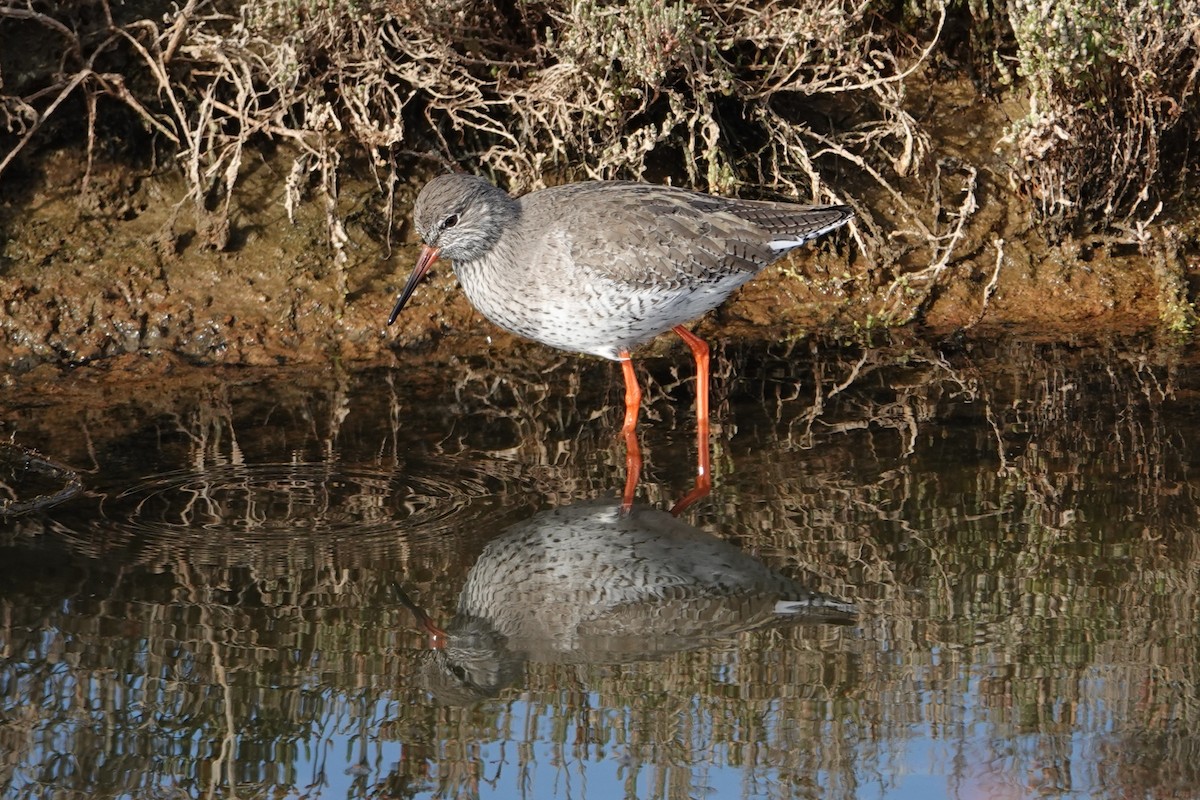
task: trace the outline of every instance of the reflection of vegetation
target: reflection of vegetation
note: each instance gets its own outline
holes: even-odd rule
[[[979,714],[998,726],[997,742],[1032,731],[1046,749],[1033,754],[1051,770],[1065,767],[1072,754],[1054,747],[1055,736],[1069,737],[1082,718],[1105,721],[1095,729],[1100,749],[1109,724],[1117,737],[1139,739],[1146,733],[1194,729],[1197,691],[1195,658],[1180,651],[1177,636],[1195,648],[1200,589],[1195,538],[1195,493],[1181,469],[1191,434],[1166,423],[1179,384],[1169,356],[1149,348],[1115,349],[1094,359],[1082,359],[1068,347],[1011,348],[996,362],[992,353],[942,353],[908,345],[883,369],[887,379],[859,383],[827,405],[817,424],[833,434],[794,440],[795,456],[775,458],[770,477],[754,476],[744,493],[748,497],[772,485],[781,510],[758,525],[774,532],[770,549],[785,554],[803,553],[817,530],[835,529],[822,570],[872,578],[888,612],[874,638],[899,648],[902,668],[893,677],[936,687],[929,702],[950,714],[938,723],[965,731]],[[776,401],[778,429],[790,435],[794,419],[806,423],[821,394],[782,381]],[[832,387],[888,357],[868,351],[820,365]],[[879,698],[871,713],[901,723],[911,708]],[[981,678],[978,710],[954,699],[971,694],[971,678]],[[897,403],[914,426],[893,425]],[[1001,746],[994,755],[999,764],[1009,757]],[[1142,706],[1133,696],[1156,698]],[[1190,778],[1171,775],[1166,784]]]
[[[54,506],[76,495],[81,489],[80,479],[76,472],[19,446],[0,442],[0,518],[29,513]]]
[[[411,384],[388,386],[387,375],[203,374],[203,388],[122,383],[119,398],[98,407],[94,395],[42,392],[37,410],[6,406],[0,422],[69,464],[95,464],[93,491],[109,497],[60,506],[49,518],[21,517],[0,531],[0,751],[0,794],[33,798],[45,784],[97,797],[146,793],[168,784],[196,797],[211,788],[250,797],[327,780],[353,762],[359,794],[467,796],[490,780],[510,787],[549,773],[566,777],[581,761],[619,760],[622,776],[654,798],[701,794],[706,764],[730,764],[783,795],[849,797],[920,729],[959,753],[951,769],[963,787],[1000,782],[1062,790],[1064,780],[1086,780],[1093,793],[1170,795],[1196,783],[1200,582],[1195,490],[1187,465],[1195,460],[1196,418],[1179,412],[1195,381],[1173,353],[1137,343],[1088,351],[1050,345],[903,342],[872,347],[782,348],[767,358],[729,347],[714,394],[719,472],[713,497],[691,519],[790,575],[861,605],[859,630],[753,631],[722,647],[672,656],[659,663],[597,666],[529,662],[515,687],[473,708],[434,708],[417,687],[427,656],[410,612],[389,588],[398,581],[438,619],[447,620],[473,556],[498,529],[533,506],[610,493],[619,487],[619,390],[602,397],[612,365],[573,361],[547,373],[533,358],[444,366],[436,381],[410,369]],[[484,510],[450,514],[431,527],[403,528],[404,507],[384,504],[398,526],[366,529],[294,527],[290,534],[241,536],[233,518],[207,528],[160,527],[146,504],[134,526],[122,524],[119,494],[148,468],[127,461],[132,450],[145,450],[152,471],[223,475],[236,451],[242,478],[290,453],[337,476],[352,468],[402,477],[431,467],[419,454],[473,458]],[[652,422],[642,430],[654,500],[664,503],[691,478],[690,398],[663,362],[648,361]],[[400,742],[405,756],[397,761],[378,749]],[[329,510],[352,507],[331,489]],[[357,736],[351,753],[328,743]],[[516,743],[498,762],[497,741]]]

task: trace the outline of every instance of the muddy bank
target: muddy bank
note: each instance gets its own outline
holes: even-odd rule
[[[480,345],[504,335],[470,309],[447,266],[439,265],[395,326],[386,328],[387,312],[415,257],[406,220],[396,227],[390,252],[381,197],[370,184],[343,187],[348,236],[347,263],[338,265],[330,249],[323,215],[313,206],[301,208],[297,224],[288,223],[271,170],[265,164],[253,178],[258,184],[234,217],[233,246],[223,252],[205,247],[172,210],[183,189],[168,176],[134,176],[113,165],[94,179],[84,197],[75,188],[80,178],[62,173],[83,168],[77,154],[61,152],[48,161],[46,172],[23,198],[6,191],[3,215],[6,234],[0,278],[0,359],[8,369],[25,370],[39,363],[81,364],[125,353],[162,350],[204,363],[263,365],[341,359],[357,361],[387,360],[396,349],[433,345],[452,334],[466,334]],[[1144,255],[1133,248],[1074,241],[1053,247],[1039,240],[1036,229],[1016,230],[1001,226],[994,234],[1004,240],[1003,253],[984,243],[970,256],[949,266],[917,322],[938,330],[1022,328],[1060,336],[1162,328],[1165,299],[1187,289],[1186,278],[1195,265],[1162,251]],[[859,330],[876,326],[889,288],[872,281],[861,263],[851,263],[845,242],[836,248],[806,250],[763,274],[701,324],[706,331],[779,340],[823,330]],[[402,219],[410,207],[404,197],[395,212]]]
[[[514,9],[374,0],[365,4],[188,2],[48,4],[0,9],[0,365],[17,372],[43,363],[82,364],[130,353],[172,353],[196,363],[261,365],[386,360],[411,347],[475,350],[503,336],[468,307],[443,264],[392,330],[384,327],[387,309],[414,261],[408,219],[415,190],[432,174],[451,167],[486,174],[515,190],[584,177],[640,178],[749,197],[781,195],[854,207],[856,225],[772,268],[700,324],[702,331],[773,340],[910,325],[944,332],[1024,329],[1054,338],[1148,329],[1191,333],[1200,253],[1192,148],[1198,121],[1192,6],[1056,7],[1054,24],[1007,6],[986,12],[937,4],[905,10],[830,2],[766,13],[755,4],[646,4],[548,3]]]
[[[172,168],[147,173],[120,162],[93,165],[89,173],[83,151],[42,151],[29,169],[8,174],[0,191],[0,365],[18,373],[43,363],[82,364],[123,354],[167,352],[201,364],[272,365],[330,361],[389,362],[397,351],[440,346],[471,352],[503,339],[505,335],[470,309],[447,265],[440,264],[393,328],[385,326],[387,313],[415,258],[408,218],[412,199],[425,174],[398,190],[392,208],[378,184],[365,180],[343,182],[335,213],[344,223],[346,240],[337,258],[324,205],[316,198],[299,205],[291,222],[284,206],[286,175],[282,158],[260,154],[244,170],[221,250],[185,200],[185,187]],[[1183,214],[1140,232],[1141,237],[1091,236],[1053,242],[1030,222],[1028,203],[992,177],[988,139],[944,120],[959,118],[975,97],[958,86],[958,91],[932,91],[926,112],[948,158],[973,159],[979,176],[973,186],[977,205],[945,263],[932,266],[915,251],[906,267],[902,230],[897,230],[893,266],[879,270],[856,247],[849,234],[802,252],[766,271],[699,325],[704,333],[779,341],[819,332],[857,332],[903,322],[942,333],[962,330],[981,335],[1018,329],[1052,338],[1190,328],[1197,267],[1196,223]],[[880,192],[862,188],[861,201],[879,212],[875,225],[900,224]]]

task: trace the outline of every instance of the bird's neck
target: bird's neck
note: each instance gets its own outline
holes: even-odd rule
[[[516,263],[515,245],[518,238],[517,232],[510,227],[499,230],[497,237],[491,241],[490,246],[477,257],[469,260],[455,261],[454,268],[459,280],[470,293],[478,284],[502,284],[504,289],[513,289],[508,284]]]
[[[475,264],[505,257],[520,226],[521,212],[520,204],[501,190],[489,186],[496,194],[488,198],[488,202],[481,204],[480,219],[472,228],[469,238],[463,231],[458,234],[464,240],[457,245],[454,253],[448,256],[469,269]]]

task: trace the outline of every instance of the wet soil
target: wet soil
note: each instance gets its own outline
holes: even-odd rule
[[[21,173],[8,173],[0,190],[0,362],[11,375],[45,364],[80,365],[131,353],[168,353],[192,363],[254,365],[320,363],[332,360],[384,363],[415,347],[448,355],[504,345],[505,335],[473,311],[456,287],[449,265],[439,265],[395,326],[385,326],[388,309],[415,259],[407,218],[419,176],[400,190],[391,206],[377,183],[348,179],[342,183],[335,215],[344,221],[346,241],[338,256],[322,198],[308,198],[290,219],[283,204],[287,160],[263,155],[244,169],[226,228],[219,213],[194,208],[173,168],[141,172],[123,163],[87,163],[85,152],[59,148],[27,157]],[[1187,226],[1148,228],[1141,247],[1119,237],[1069,238],[1055,243],[1030,223],[1026,204],[1003,185],[1000,157],[975,127],[1000,121],[1004,108],[979,109],[970,90],[933,92],[925,115],[945,157],[979,165],[979,210],[933,289],[919,300],[911,324],[940,333],[963,331],[986,337],[1016,329],[1054,339],[1186,327],[1198,257],[1179,243],[1197,238]],[[702,334],[781,341],[817,332],[867,331],[886,322],[888,303],[895,304],[896,286],[843,242],[802,252],[762,275],[699,325]]]

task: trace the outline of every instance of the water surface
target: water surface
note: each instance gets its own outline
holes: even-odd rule
[[[720,354],[714,389],[714,491],[671,528],[662,511],[691,487],[695,455],[690,364],[683,350],[647,362],[639,529],[613,511],[624,480],[619,375],[613,365],[530,349],[428,365],[414,358],[392,369],[196,370],[176,366],[154,375],[104,377],[104,367],[18,382],[0,406],[2,437],[77,471],[82,491],[50,508],[0,519],[0,795],[7,797],[987,798],[1200,797],[1200,570],[1196,539],[1200,364],[1189,352],[1144,340],[1095,345],[904,340],[873,347],[829,343],[732,347]],[[653,599],[633,598],[629,574],[672,575],[672,588]],[[787,591],[829,602],[787,617],[772,610]],[[722,590],[694,589],[712,557],[727,563]],[[0,482],[17,494],[28,475],[14,468]],[[596,565],[626,559],[617,574]]]

